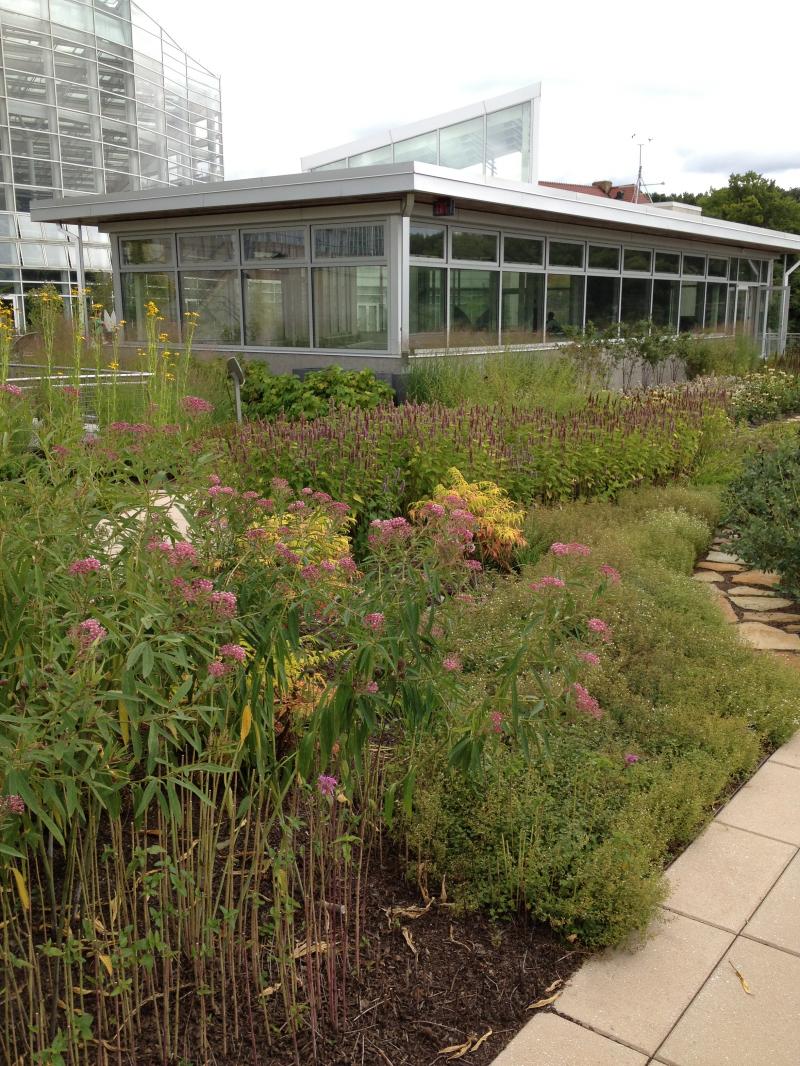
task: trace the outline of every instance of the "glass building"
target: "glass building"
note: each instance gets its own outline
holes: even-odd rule
[[[144,336],[144,305],[151,299],[161,308],[169,335],[178,341],[186,312],[200,312],[194,346],[212,352],[243,352],[267,360],[275,370],[331,364],[397,369],[399,359],[436,353],[553,347],[590,323],[600,328],[649,319],[672,330],[722,336],[740,331],[761,339],[786,318],[791,260],[800,253],[800,237],[702,216],[701,209],[678,203],[632,203],[519,180],[522,173],[536,174],[537,86],[304,160],[304,172],[169,191],[157,189],[38,204],[37,220],[98,226],[111,235],[116,304],[126,321],[126,341],[135,344]],[[437,162],[397,158],[398,144],[436,145]],[[442,146],[462,145],[442,166]]]
[[[13,306],[18,328],[26,328],[25,294],[44,283],[56,286],[66,297],[83,276],[99,296],[107,288],[110,302],[110,250],[108,237],[93,227],[67,227],[58,223],[32,221],[29,212],[33,199],[109,194],[220,180],[223,174],[219,79],[181,50],[162,28],[129,0],[0,0],[0,39],[2,71],[0,86],[0,298]]]

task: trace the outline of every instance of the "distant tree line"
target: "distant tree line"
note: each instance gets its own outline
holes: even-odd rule
[[[727,186],[698,194],[685,192],[678,194],[650,193],[654,202],[677,201],[701,207],[705,215],[775,230],[800,234],[800,188],[783,189],[773,181],[754,171],[749,171],[743,174],[731,174]],[[800,332],[800,267],[792,274],[789,323],[789,332]]]

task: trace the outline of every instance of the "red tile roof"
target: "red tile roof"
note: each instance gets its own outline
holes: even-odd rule
[[[615,185],[609,182],[604,182],[586,185],[562,182],[540,181],[540,185],[548,187],[622,201],[630,203],[634,203],[635,184]],[[649,195],[644,189],[640,189],[638,203],[652,203]]]

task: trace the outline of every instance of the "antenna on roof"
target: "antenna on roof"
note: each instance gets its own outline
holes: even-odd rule
[[[638,204],[639,200],[639,195],[643,185],[643,150],[646,144],[652,143],[653,137],[648,137],[645,141],[637,142],[639,153],[639,159],[637,176],[634,193],[633,203]],[[638,135],[635,131],[631,139],[635,141]]]

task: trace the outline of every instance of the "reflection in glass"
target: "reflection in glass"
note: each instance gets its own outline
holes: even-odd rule
[[[624,270],[628,271],[645,272],[650,273],[652,265],[652,252],[648,250],[632,249],[626,248],[624,252]]]
[[[395,142],[394,147],[394,162],[400,162],[414,161],[434,164],[438,163],[438,138],[436,130],[418,136]]]
[[[249,262],[270,261],[286,259],[301,259],[305,257],[305,229],[272,229],[274,230],[248,231],[243,232],[243,259]]]
[[[392,144],[384,146],[357,154],[349,157],[348,162],[348,167],[372,166],[392,163],[393,159]]]
[[[704,295],[705,285],[701,282],[682,282],[681,287],[679,327],[680,331],[688,331],[700,328],[703,324]]]
[[[655,259],[655,272],[667,274],[680,274],[680,253],[656,252]]]
[[[554,266],[583,268],[584,262],[584,248],[583,244],[550,240],[549,245],[549,265]]]
[[[509,235],[503,237],[504,263],[535,265],[543,265],[544,249],[544,240]]]
[[[172,235],[167,236],[132,239],[121,239],[120,244],[122,266],[160,264],[168,265],[172,263],[173,255],[173,248]]]
[[[683,260],[683,273],[687,275],[698,276],[705,276],[705,257],[699,256],[684,255]]]
[[[245,341],[247,345],[270,347],[309,347],[309,341],[307,269],[255,269],[244,272],[245,327]]]
[[[620,252],[619,248],[601,246],[593,245],[589,245],[588,258],[588,266],[590,270],[595,269],[618,271],[620,264]]]
[[[585,317],[587,325],[591,322],[595,326],[602,329],[618,321],[619,295],[619,278],[607,276],[589,276],[587,280]]]
[[[412,223],[410,227],[410,234],[409,243],[411,256],[444,259],[445,255],[445,231],[444,227]]]
[[[539,343],[543,340],[545,274],[516,271],[504,271],[502,278],[502,343]]]
[[[677,329],[679,317],[680,295],[680,282],[671,280],[657,279],[653,281],[652,321],[657,325]]]
[[[498,177],[506,180],[521,181],[528,179],[530,168],[530,102],[526,102],[488,114],[486,124],[486,177]]]
[[[708,275],[712,277],[728,278],[728,259],[710,257],[708,260]]]
[[[384,224],[379,223],[364,225],[338,225],[326,227],[318,227],[314,229],[314,255],[318,258],[382,257],[384,253]]]
[[[219,231],[215,233],[193,234],[178,234],[179,257],[181,263],[226,262],[236,261],[237,257],[235,240],[236,236],[234,232]]]
[[[723,283],[715,283],[709,282],[706,288],[706,299],[704,317],[704,325],[706,329],[718,332],[724,330],[726,322],[727,296],[727,285]]]
[[[203,270],[180,273],[182,313],[198,312],[195,339],[197,343],[241,344],[241,309],[239,275],[238,271]]]
[[[127,340],[145,340],[146,304],[153,300],[165,322],[159,324],[159,328],[168,333],[173,340],[178,338],[175,282],[174,275],[170,273],[138,272],[122,272],[121,277],[122,299],[123,300],[122,317],[126,321],[125,332]]]
[[[440,129],[440,151],[439,162],[441,166],[482,174],[484,170],[484,120],[482,116]]]
[[[643,278],[626,278],[622,278],[621,307],[621,321],[625,323],[635,323],[650,318],[651,290],[651,280]]]
[[[582,275],[549,274],[547,278],[547,306],[545,326],[547,338],[564,336],[567,328],[583,328],[584,285],[585,279]]]
[[[454,269],[450,271],[450,345],[485,343],[496,345],[498,340],[499,272],[486,270]]]
[[[345,348],[375,350],[386,350],[388,337],[387,282],[387,269],[380,266],[316,267],[313,272],[314,320],[317,346],[325,348]]]
[[[498,252],[498,234],[459,230],[451,230],[451,253],[454,260],[482,262],[497,262]]]
[[[409,319],[410,346],[413,350],[427,348],[444,347],[446,343],[446,269],[437,267],[410,266],[410,296]]]

